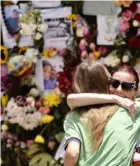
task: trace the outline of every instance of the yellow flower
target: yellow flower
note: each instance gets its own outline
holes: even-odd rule
[[[120,7],[122,5],[125,7],[130,7],[131,4],[133,0],[115,0],[115,2],[114,2],[116,6]]]
[[[43,56],[49,58],[51,58],[55,56],[56,54],[57,56],[58,50],[55,48],[51,47],[47,50],[44,50],[43,52]]]
[[[3,64],[7,63],[8,59],[8,49],[6,47],[2,46],[0,46],[1,56],[0,63]]]
[[[27,50],[27,48],[25,47],[21,47],[19,50],[19,54],[24,54]]]
[[[8,94],[7,96],[6,94],[2,96],[1,99],[1,105],[3,108],[7,106],[8,100]]]
[[[49,51],[48,50],[44,50],[43,52],[43,56],[46,57],[50,56],[49,55]]]
[[[95,58],[96,56],[97,60],[101,55],[102,54],[98,51],[94,51],[93,54]]]
[[[45,139],[40,135],[38,135],[36,136],[34,141],[36,142],[34,143],[40,143],[44,144],[45,143]]]
[[[72,18],[75,22],[76,21],[78,20],[78,16],[76,14],[72,14]]]
[[[59,96],[54,93],[50,93],[49,95],[44,97],[43,100],[43,105],[46,106],[51,107],[56,106],[56,107],[61,103],[61,99],[60,96]]]
[[[75,28],[76,28],[76,24],[74,23],[72,23],[72,27]]]
[[[73,19],[72,18],[72,15],[68,15],[66,18],[69,20]]]
[[[131,4],[133,0],[122,0],[122,5],[125,7],[130,7]]]
[[[54,120],[54,116],[48,115],[44,115],[46,116],[43,116],[41,120],[43,124],[49,123]]]

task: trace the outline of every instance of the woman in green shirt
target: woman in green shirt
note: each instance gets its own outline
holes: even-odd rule
[[[139,80],[138,74],[132,66],[127,65],[123,65],[113,73],[112,76],[111,80],[109,82],[109,93],[114,95],[100,94],[87,94],[83,93],[79,94],[70,94],[68,97],[68,103],[70,107],[76,107],[81,106],[94,104],[109,103],[115,103],[125,108],[129,111],[132,118],[135,119],[135,113],[133,107],[134,109],[134,102],[131,103],[130,101],[126,99],[127,98],[132,99],[132,101],[140,101],[140,98],[136,98],[138,92],[138,88]],[[140,164],[140,154],[137,153],[138,152],[140,153],[140,138],[139,136],[136,147],[136,152],[133,159],[134,159],[136,166],[139,161],[139,166]],[[132,87],[130,83],[130,85],[128,84],[127,86],[127,81],[128,83],[132,82],[136,82],[136,87]],[[125,82],[126,84],[123,83],[122,87],[121,85],[120,87],[120,82]],[[125,98],[121,98],[123,97],[127,97]],[[118,97],[121,96],[123,96],[122,97]]]
[[[108,105],[91,106],[91,107],[78,108],[70,113],[65,120],[64,124],[66,143],[66,156],[64,161],[64,165],[67,166],[77,165],[82,166],[127,166],[131,165],[131,159],[133,154],[133,150],[140,131],[140,104],[137,104],[136,118],[135,124],[125,109],[119,108],[115,105],[108,106]],[[105,68],[101,65],[97,63],[87,61],[80,64],[76,71],[74,79],[74,87],[77,93],[96,93],[107,94],[108,90],[109,74]],[[131,82],[131,86],[136,86],[136,82]]]

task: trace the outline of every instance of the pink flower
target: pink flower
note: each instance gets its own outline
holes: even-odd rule
[[[84,59],[88,57],[88,53],[87,50],[84,50],[81,54],[81,58]]]
[[[89,34],[89,28],[88,27],[84,27],[84,36],[88,36]]]
[[[102,54],[100,55],[105,55],[107,53],[108,49],[105,47],[99,47],[98,51]]]
[[[66,49],[63,49],[59,50],[59,51],[58,55],[63,57],[67,55],[68,54],[68,50]]]
[[[86,48],[88,44],[86,40],[84,39],[83,38],[80,42],[79,46],[80,50],[80,51],[84,51]]]
[[[121,34],[126,33],[130,30],[129,29],[130,25],[129,22],[122,18],[120,22],[119,29],[120,33],[123,33]]]
[[[94,51],[96,49],[96,45],[94,43],[90,43],[90,46],[89,46],[92,51]]]
[[[27,140],[27,142],[26,142],[28,147],[30,147],[33,143],[35,141],[31,140]]]
[[[128,21],[133,17],[133,13],[129,10],[126,10],[126,11],[122,13],[122,18],[127,21]]]
[[[50,112],[50,108],[48,107],[41,107],[39,108],[39,112],[40,112],[44,114],[48,114]]]

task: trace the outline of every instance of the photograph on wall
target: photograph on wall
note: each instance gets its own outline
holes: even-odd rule
[[[20,29],[19,24],[19,19],[20,11],[18,6],[16,5],[8,5],[10,6],[5,6],[4,9],[4,13],[6,25],[8,29],[12,34],[16,34]]]
[[[45,9],[41,11],[42,19],[43,23],[47,24],[48,29],[44,35],[45,42],[44,43],[44,48],[53,47],[58,48],[56,49],[61,49],[66,48],[69,42],[69,41],[73,35],[72,27],[72,23],[71,20],[67,20],[67,18],[66,17],[72,13],[70,12],[72,12],[70,7],[66,7],[62,8],[50,9]]]
[[[113,45],[114,43],[114,41],[118,33],[119,19],[117,16],[103,15],[98,15],[97,18],[97,29],[98,27],[97,43],[99,45]]]
[[[52,59],[48,58],[43,58],[39,60],[38,61],[36,65],[35,73],[36,77],[36,84],[38,88],[40,91],[41,95],[46,95],[50,93],[56,88],[58,87],[58,80],[57,82],[58,72],[64,71],[63,70],[64,63],[63,61],[63,57],[55,56],[57,57],[50,58]]]
[[[2,35],[4,46],[8,48],[14,48],[12,47],[16,46],[16,40],[15,36],[12,36],[8,31],[5,25],[3,19],[2,22]]]

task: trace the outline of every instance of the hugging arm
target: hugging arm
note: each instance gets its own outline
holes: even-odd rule
[[[75,166],[78,160],[79,154],[80,145],[79,142],[72,141],[68,143],[66,150],[64,162],[64,166]]]
[[[135,106],[133,101],[132,100],[111,94],[104,94],[88,93],[79,93],[77,94],[72,94],[68,95],[67,100],[67,102],[70,108],[72,109],[76,107],[85,106],[91,105],[102,104],[112,103],[117,104],[122,107],[126,108],[129,112],[133,120],[135,117]]]

